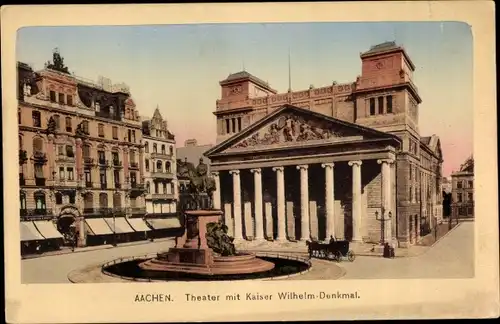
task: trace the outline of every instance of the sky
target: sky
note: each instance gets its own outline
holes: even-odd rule
[[[244,70],[266,81],[280,93],[288,90],[288,53],[291,52],[291,77],[293,90],[307,89],[311,84],[317,87],[331,85],[332,81],[352,83],[361,72],[360,54],[374,45],[387,41],[394,41],[405,48],[416,67],[414,79],[423,100],[419,107],[420,115],[419,125],[421,136],[436,134],[440,137],[444,157],[443,176],[449,176],[452,171],[456,171],[473,150],[472,35],[469,25],[458,22],[415,22],[387,23],[383,22],[353,23],[335,23],[209,24],[176,25],[110,26],[29,27],[18,30],[16,54],[18,60],[29,64],[36,70],[43,69],[45,62],[52,59],[52,50],[57,47],[70,71],[78,76],[97,81],[99,76],[110,78],[113,83],[127,83],[141,116],[151,117],[157,105],[176,138],[178,147],[183,146],[186,139],[196,138],[199,144],[215,144],[216,132],[214,110],[221,91],[219,82],[232,73]]]

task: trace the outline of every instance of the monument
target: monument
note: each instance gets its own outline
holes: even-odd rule
[[[140,269],[153,277],[160,274],[190,274],[206,276],[247,274],[265,272],[273,269],[275,264],[259,258],[254,253],[237,252],[233,243],[233,238],[228,235],[227,226],[221,222],[222,211],[213,208],[212,194],[215,189],[215,181],[207,173],[208,168],[201,159],[196,169],[192,164],[187,163],[180,165],[180,172],[187,174],[189,179],[188,190],[190,202],[187,204],[188,208],[184,211],[185,227],[183,235],[176,238],[176,245],[166,252],[158,253],[156,258],[151,259],[139,264]]]

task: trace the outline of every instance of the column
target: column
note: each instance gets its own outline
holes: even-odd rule
[[[362,197],[361,169],[362,161],[358,160],[348,162],[348,165],[352,167],[352,241],[362,242],[361,231],[362,204]]]
[[[272,170],[276,172],[277,184],[277,236],[276,241],[286,241],[286,228],[285,205],[285,197],[284,174],[284,167],[273,167]]]
[[[234,240],[243,240],[242,229],[242,221],[241,198],[241,193],[240,174],[240,170],[231,170],[230,173],[233,177],[233,205],[234,227]]]
[[[305,241],[310,239],[310,226],[309,203],[308,180],[308,165],[300,165],[296,167],[300,172],[300,197],[301,203],[300,201],[301,207],[301,236],[300,240]]]
[[[391,164],[395,161],[392,159],[381,159],[376,162],[381,165],[382,185],[382,210],[381,214],[382,218],[382,222],[384,222],[384,242],[388,242],[392,240],[392,220],[389,216],[389,212],[393,214],[392,206],[391,185]]]
[[[255,240],[264,240],[264,233],[263,210],[262,187],[262,180],[261,169],[259,168],[257,169],[251,169],[251,171],[254,175],[254,205],[255,227]]]
[[[219,172],[212,172],[212,175],[214,179],[215,183],[215,189],[213,193],[213,208],[217,210],[220,210],[221,208],[221,198],[220,179]]]
[[[326,238],[328,241],[331,236],[335,238],[334,211],[334,163],[323,163],[322,166],[325,170],[325,189],[326,197],[325,195],[326,219]]]

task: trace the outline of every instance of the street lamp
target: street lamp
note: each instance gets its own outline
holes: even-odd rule
[[[386,242],[385,233],[385,228],[386,224],[385,221],[391,219],[392,217],[392,212],[389,211],[387,215],[387,219],[385,216],[385,212],[384,208],[382,208],[380,216],[380,219],[379,216],[379,212],[377,211],[375,211],[375,215],[376,219],[377,220],[381,221],[382,227],[381,225],[382,243],[384,243]],[[388,239],[390,239],[389,237]]]

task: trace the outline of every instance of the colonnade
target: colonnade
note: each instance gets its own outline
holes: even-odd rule
[[[347,163],[352,169],[352,241],[362,241],[362,195],[361,160],[354,160]],[[309,200],[309,164],[301,164],[296,166],[300,176],[300,192],[301,242],[311,238]],[[335,237],[335,212],[334,203],[335,199],[334,186],[334,171],[335,163],[321,163],[325,176],[326,238]],[[284,166],[271,167],[276,174],[277,226],[276,241],[286,241],[287,237],[285,190]],[[262,168],[254,168],[250,170],[253,175],[254,185],[254,196],[255,240],[264,240],[262,173]],[[232,177],[233,191],[233,204],[234,228],[233,235],[236,240],[243,240],[242,217],[240,170],[230,170],[229,172]],[[389,212],[392,208],[391,177],[391,165],[395,160],[389,159],[376,160],[381,165],[382,181],[382,207],[384,214]],[[214,208],[221,210],[220,172],[211,172],[217,185],[213,196],[214,200]],[[384,238],[392,238],[390,223],[385,228]]]

